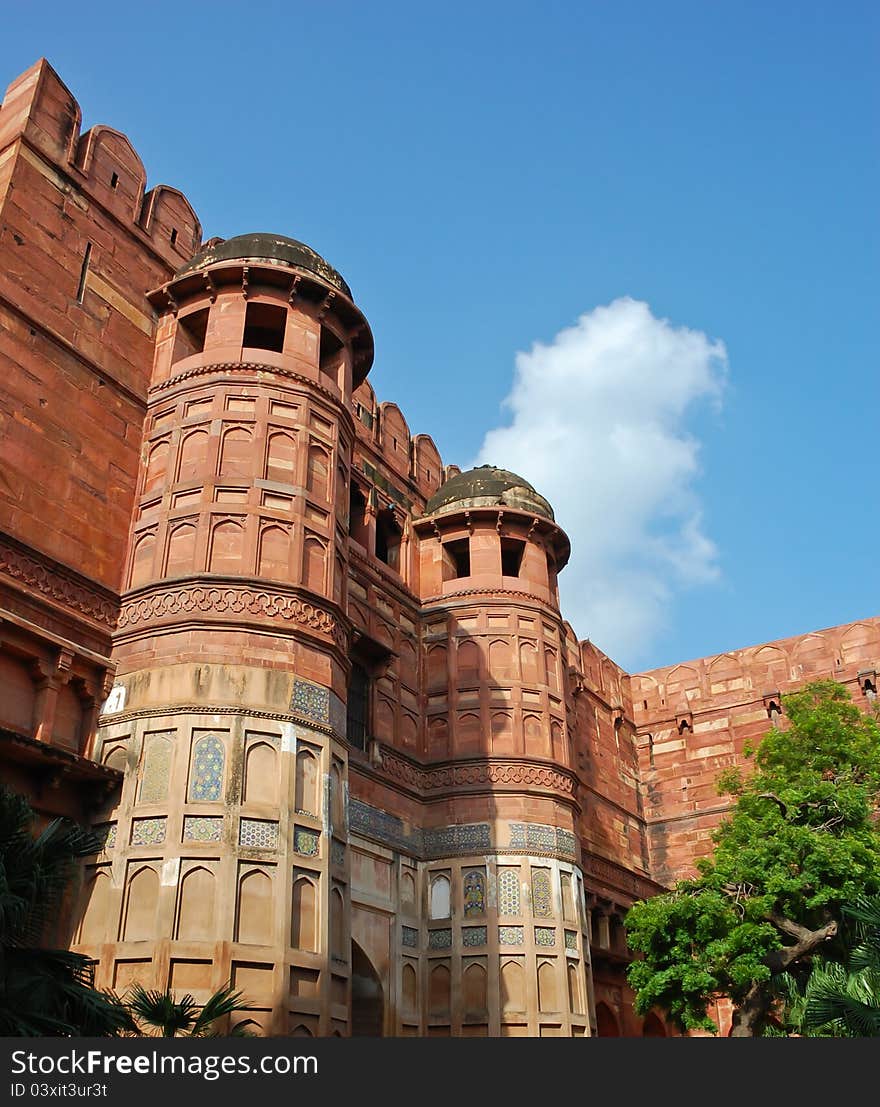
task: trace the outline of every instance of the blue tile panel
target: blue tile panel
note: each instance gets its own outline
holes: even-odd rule
[[[297,679],[294,683],[290,706],[291,712],[305,718],[324,724],[330,724],[330,690],[323,686]]]
[[[225,762],[225,752],[223,742],[215,735],[209,735],[198,740],[194,748],[192,775],[189,792],[190,801],[212,802],[221,800]]]
[[[274,821],[249,819],[240,819],[239,844],[246,847],[265,849],[276,849],[278,844],[278,823]]]

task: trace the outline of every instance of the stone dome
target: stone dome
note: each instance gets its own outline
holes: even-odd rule
[[[175,277],[180,277],[223,261],[239,260],[267,261],[308,271],[352,299],[351,289],[339,273],[311,248],[305,244],[289,237],[274,234],[252,233],[225,239],[212,239],[188,262],[175,273]]]
[[[475,507],[496,506],[507,506],[513,509],[537,514],[555,522],[552,508],[548,501],[536,491],[530,483],[514,473],[491,465],[484,465],[458,474],[447,480],[427,502],[425,514],[430,515]]]

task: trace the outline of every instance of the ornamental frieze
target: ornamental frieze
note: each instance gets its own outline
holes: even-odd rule
[[[240,585],[217,585],[192,584],[156,591],[124,601],[118,623],[118,630],[134,628],[149,622],[189,614],[250,616],[295,623],[331,637],[341,646],[345,646],[346,636],[336,619],[327,611],[296,596]]]
[[[83,582],[74,579],[61,566],[47,558],[43,559],[19,549],[5,538],[0,538],[0,571],[27,588],[89,618],[111,630],[115,627],[118,607],[107,595]]]
[[[581,859],[581,866],[586,878],[591,876],[612,888],[627,892],[637,898],[648,898],[658,893],[663,888],[656,883],[640,876],[604,859],[583,851]]]
[[[572,797],[575,793],[575,782],[572,777],[550,766],[517,762],[507,762],[497,760],[446,766],[434,769],[424,769],[384,748],[382,752],[382,763],[384,774],[418,791],[431,792],[470,785],[505,784],[516,786],[547,788]]]

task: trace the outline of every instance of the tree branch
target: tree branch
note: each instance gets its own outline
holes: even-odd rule
[[[778,805],[784,818],[786,818],[788,813],[787,805],[778,796],[771,792],[766,792],[764,793],[759,793],[757,798],[764,798],[770,800]]]
[[[772,971],[777,972],[782,971],[799,959],[817,948],[823,943],[836,935],[838,931],[838,921],[832,920],[820,929],[813,931],[776,912],[769,912],[767,918],[782,932],[796,939],[795,944],[772,952],[767,955],[765,962]]]

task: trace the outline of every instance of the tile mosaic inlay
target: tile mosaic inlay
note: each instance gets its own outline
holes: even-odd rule
[[[544,947],[555,946],[556,940],[556,932],[554,927],[535,927],[535,944]]]
[[[344,866],[345,862],[345,843],[334,839],[331,844],[331,859],[333,864],[339,866]]]
[[[225,753],[222,741],[214,735],[208,735],[198,740],[195,746],[189,795],[190,801],[204,801],[211,802],[220,800],[222,791],[225,759]]]
[[[308,828],[297,826],[294,830],[294,849],[296,852],[306,856],[317,856],[319,852],[320,832]]]
[[[465,824],[425,830],[423,834],[424,851],[427,857],[444,857],[456,852],[469,851],[479,852],[490,848],[491,842],[488,824]]]
[[[411,927],[403,926],[401,940],[403,946],[411,948],[417,948],[418,944],[418,929]]]
[[[429,931],[429,949],[446,949],[451,948],[452,942],[452,933],[451,929],[436,929]]]
[[[498,876],[498,912],[502,915],[518,916],[521,912],[520,899],[520,881],[518,871],[507,869],[501,871]]]
[[[97,852],[114,850],[116,842],[117,823],[109,823],[94,827],[93,831],[100,844]]]
[[[487,945],[487,926],[468,926],[462,928],[462,945],[466,947],[478,947]]]
[[[278,842],[278,823],[274,821],[249,819],[240,819],[239,844],[246,847],[266,849],[276,849]]]
[[[464,911],[465,916],[481,915],[485,913],[485,879],[482,873],[477,871],[471,871],[465,874],[463,885]]]
[[[533,869],[532,874],[532,908],[534,916],[541,918],[553,916],[552,892],[550,872],[545,869]]]
[[[568,831],[561,829],[557,829],[556,833],[557,841],[557,849],[562,853],[575,858],[577,857],[577,847],[575,835]]]
[[[334,693],[330,690],[329,695],[329,722],[332,729],[341,737],[345,737],[347,728],[347,718],[346,707],[342,700]]]
[[[132,821],[131,845],[156,845],[165,842],[167,820],[164,816],[154,818],[136,819]]]
[[[577,951],[577,934],[575,931],[565,930],[564,935],[565,946],[567,950]]]
[[[163,737],[153,737],[147,739],[143,763],[139,799],[140,803],[153,803],[162,802],[167,799],[172,745],[170,739]]]
[[[499,926],[498,931],[498,939],[500,944],[522,946],[524,943],[524,930],[522,926]]]
[[[185,816],[183,826],[183,841],[195,841],[216,842],[221,840],[223,821],[222,817]]]
[[[291,712],[295,713],[305,718],[326,724],[330,721],[330,690],[323,686],[300,680],[295,680],[294,684],[290,707]]]

